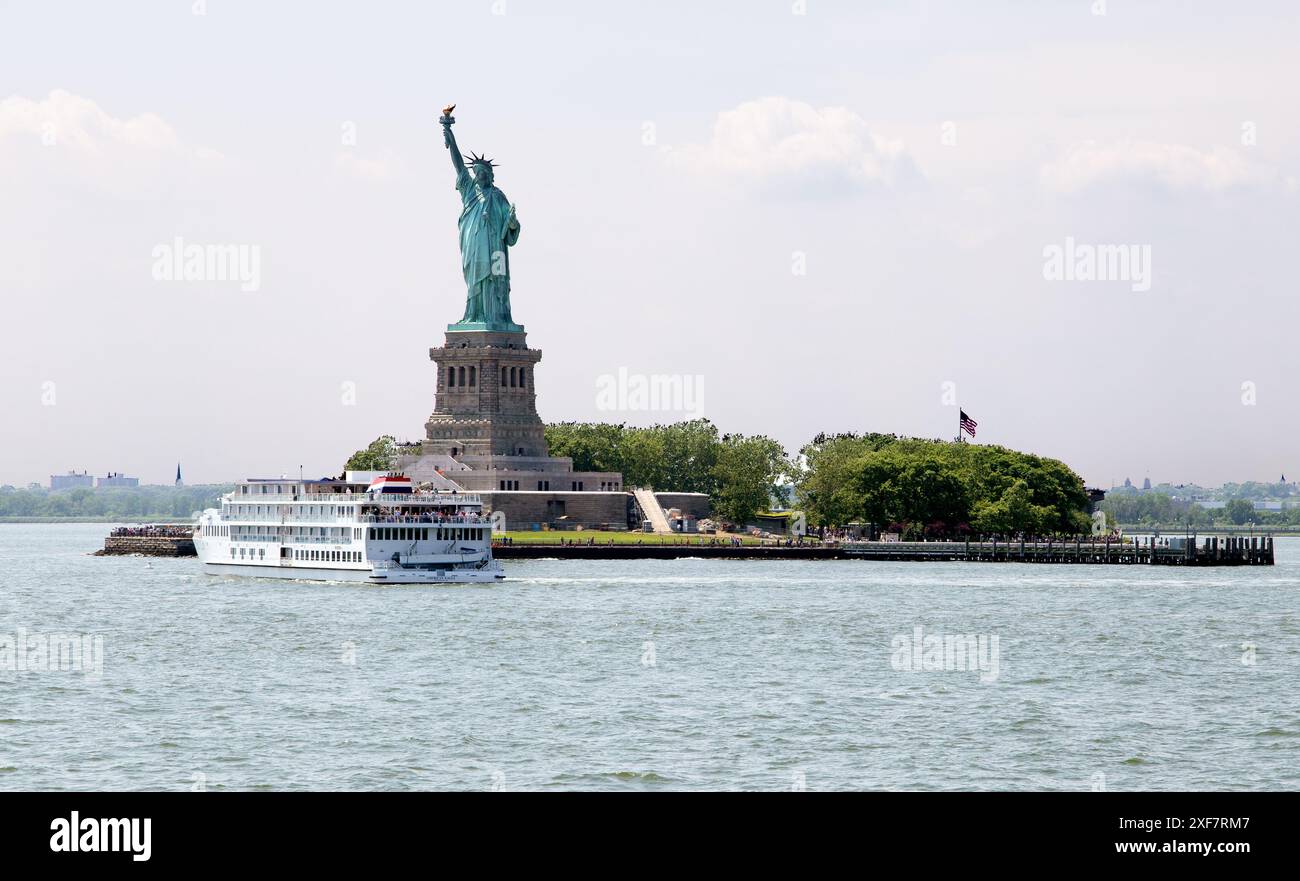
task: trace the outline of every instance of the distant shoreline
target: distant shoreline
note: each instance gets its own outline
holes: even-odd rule
[[[190,517],[165,517],[151,516],[143,518],[101,517],[96,518],[80,516],[70,517],[0,517],[0,524],[84,524],[88,525],[110,523],[151,523],[184,524],[194,523],[194,519]]]
[[[1201,536],[1214,535],[1271,535],[1279,537],[1300,537],[1300,528],[1296,527],[1274,528],[1266,526],[1255,526],[1253,530],[1249,526],[1227,527],[1223,526],[1188,529],[1183,526],[1146,526],[1121,524],[1119,528],[1127,535],[1145,535],[1158,532],[1162,537],[1179,537],[1190,533]]]

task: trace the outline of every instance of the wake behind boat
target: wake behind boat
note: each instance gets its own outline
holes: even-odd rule
[[[481,498],[473,493],[417,489],[406,475],[348,472],[343,479],[298,480],[253,478],[241,482],[221,500],[221,508],[204,510],[194,528],[194,546],[208,573],[309,580],[360,581],[383,584],[444,584],[492,582],[505,578],[500,565],[492,556],[490,520],[483,516]]]

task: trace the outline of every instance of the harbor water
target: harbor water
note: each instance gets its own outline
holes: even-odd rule
[[[506,561],[507,582],[486,586],[384,587],[207,576],[196,560],[92,556],[109,525],[0,525],[0,790],[799,790],[1144,790],[1295,789],[1300,776],[1300,538],[1278,538],[1275,567],[1211,568],[837,561]]]

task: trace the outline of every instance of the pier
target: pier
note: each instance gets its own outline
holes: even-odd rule
[[[662,559],[837,560],[1007,562],[1050,564],[1227,566],[1274,564],[1274,547],[1272,535],[1258,536],[1209,536],[1199,546],[1194,536],[1183,539],[1149,538],[1131,542],[1084,539],[1057,541],[993,541],[859,542],[812,545],[698,545],[685,543],[645,544],[551,544],[536,542],[494,545],[494,555],[501,559],[570,559],[605,560]]]
[[[1076,564],[1222,566],[1253,565],[1274,565],[1274,541],[1271,535],[1257,536],[1207,536],[1199,546],[1195,535],[1182,538],[1148,538],[1127,542],[1081,538],[1061,541],[871,542],[847,543],[843,547],[846,557],[875,560],[947,560],[979,562],[1067,563]]]

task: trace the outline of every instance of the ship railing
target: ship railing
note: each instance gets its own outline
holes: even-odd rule
[[[461,525],[491,525],[490,518],[481,517],[453,516],[444,517],[412,515],[305,516],[280,516],[265,514],[263,515],[238,515],[224,517],[221,522],[226,523],[266,525],[270,526],[283,524],[296,525],[305,524],[322,525],[377,524]]]
[[[362,515],[356,518],[355,522],[375,524],[407,524],[440,526],[471,525],[491,525],[491,518],[477,517],[465,517],[453,516],[440,518],[434,517],[395,515]]]
[[[296,503],[319,505],[363,503],[441,505],[482,504],[481,496],[477,493],[446,493],[365,493],[251,494],[230,493],[225,496],[225,500],[233,504]]]

